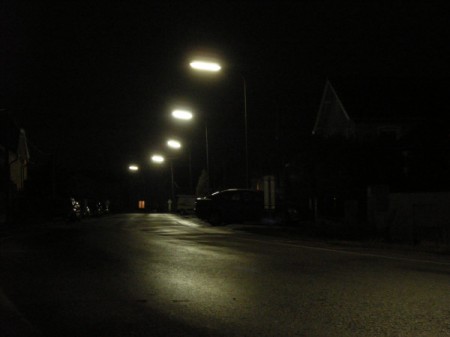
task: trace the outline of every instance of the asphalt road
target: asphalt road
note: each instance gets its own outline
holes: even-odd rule
[[[233,230],[228,227],[211,227],[199,221],[163,214],[130,214],[117,215],[70,224],[58,224],[0,239],[0,336],[7,336],[191,336],[450,336],[450,259],[417,255],[403,256],[390,251],[373,251],[326,247],[312,243],[306,245],[300,241],[259,236]]]

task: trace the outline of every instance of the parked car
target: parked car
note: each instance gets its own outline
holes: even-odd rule
[[[222,191],[216,192],[204,198],[197,198],[195,208],[195,212],[198,217],[209,222],[213,225],[218,225],[233,222],[241,222],[255,220],[260,220],[263,214],[264,206],[263,192],[254,190],[242,189],[229,189]]]

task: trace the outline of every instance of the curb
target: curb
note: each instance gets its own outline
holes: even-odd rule
[[[444,258],[450,257],[450,247],[438,247],[434,245],[429,245],[415,246],[404,244],[389,243],[373,240],[366,241],[362,240],[351,240],[337,239],[314,236],[310,236],[306,234],[297,232],[292,227],[284,226],[270,226],[258,224],[254,225],[234,225],[228,226],[231,230],[268,237],[277,238],[283,240],[303,242],[303,243],[312,242],[330,247],[345,249],[384,250],[395,251],[402,252],[406,254],[422,254],[433,255],[437,257]]]
[[[18,310],[13,303],[9,300],[0,288],[0,319],[1,323],[0,328],[0,335],[3,337],[37,337],[41,335],[36,329]]]

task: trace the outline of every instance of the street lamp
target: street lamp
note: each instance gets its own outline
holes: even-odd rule
[[[167,141],[167,144],[170,148],[175,149],[177,150],[181,148],[181,144],[180,142],[176,140],[171,139]]]
[[[170,160],[170,164],[171,180],[171,204],[174,202],[175,198],[174,182],[173,165],[172,160]],[[153,154],[151,158],[152,162],[156,163],[157,164],[161,164],[165,162],[165,157],[159,154]]]
[[[243,87],[244,109],[244,118],[245,140],[245,151],[246,173],[246,186],[249,187],[249,168],[248,145],[248,139],[247,104],[247,90],[246,79],[241,73],[240,75],[242,79]],[[212,62],[200,60],[193,60],[190,64],[191,68],[197,71],[216,72],[220,71],[221,67],[219,63]]]
[[[221,68],[220,64],[213,62],[203,61],[197,60],[195,60],[190,63],[191,68],[195,69],[196,70],[213,72],[217,72],[221,70]]]
[[[168,158],[170,163],[171,181],[171,199],[173,204],[175,201],[175,185],[174,178],[173,163],[173,159],[169,158]],[[171,148],[171,149],[178,150],[180,149],[182,145],[179,141],[173,139],[169,139],[167,142],[167,146]],[[161,164],[164,162],[166,158],[162,155],[158,154],[153,154],[151,158],[152,162],[156,163],[157,164]]]
[[[164,162],[165,160],[165,158],[161,155],[157,154],[153,154],[155,155],[152,155],[151,160],[155,163],[160,164]]]
[[[141,200],[139,198],[142,193],[141,192],[143,188],[145,194],[145,184],[139,184],[139,183],[142,178],[138,175],[137,171],[139,170],[139,166],[135,164],[129,164],[128,169],[134,177],[130,179],[128,186],[128,192],[127,190],[128,199],[127,197],[128,203],[127,207],[133,207],[134,209],[134,203],[136,200],[138,204],[138,208],[140,209],[145,207],[145,201]]]
[[[187,110],[176,110],[172,111],[172,117],[176,119],[185,120],[187,121],[192,119],[193,115],[191,111]],[[205,127],[206,157],[206,169],[208,174],[210,173],[209,170],[209,148],[208,133],[207,122],[205,119]]]
[[[139,167],[137,165],[131,164],[133,165],[129,165],[129,170],[134,172],[139,170]]]
[[[178,109],[173,111],[172,112],[172,116],[177,119],[185,120],[189,120],[192,119],[193,115],[191,111],[187,110],[182,110]]]

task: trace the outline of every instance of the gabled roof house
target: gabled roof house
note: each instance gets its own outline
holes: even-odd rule
[[[23,190],[25,182],[28,177],[28,171],[29,153],[25,131],[17,126],[9,113],[5,111],[0,111],[0,168],[2,173],[2,182],[9,180],[19,192]]]
[[[427,98],[428,92],[421,88],[420,84],[404,81],[384,79],[352,80],[335,80],[337,90],[330,80],[326,81],[312,133],[315,135],[327,138],[334,136],[363,140],[369,140],[381,137],[397,140],[409,132],[412,126],[416,125],[425,118],[426,113],[432,113],[436,102]]]

